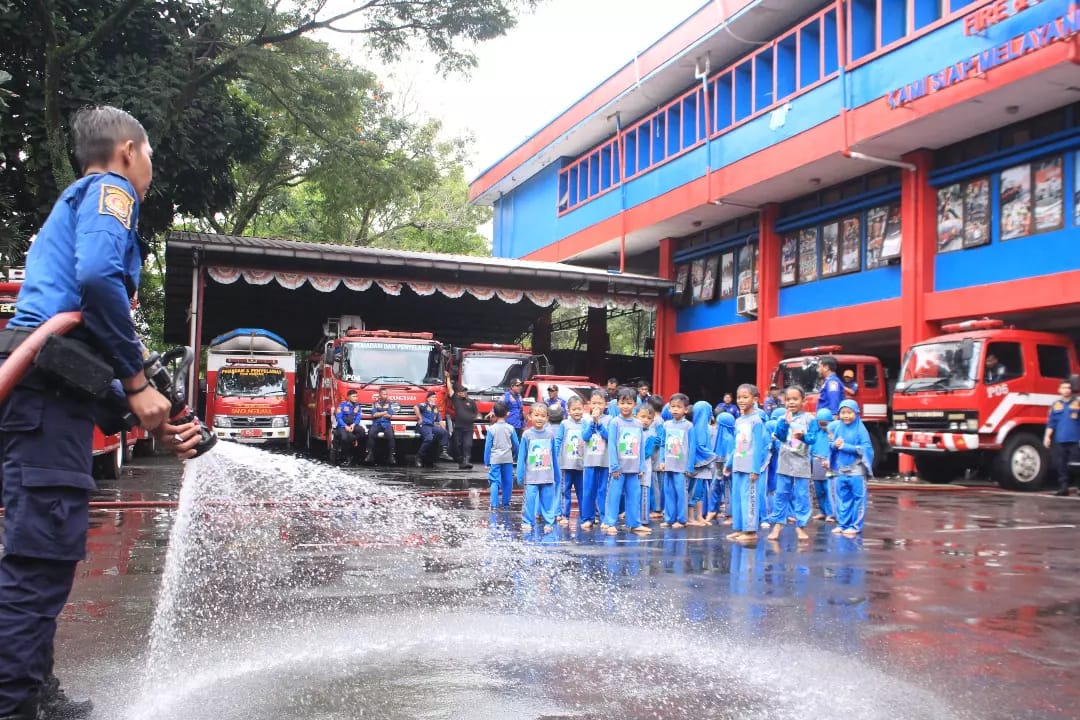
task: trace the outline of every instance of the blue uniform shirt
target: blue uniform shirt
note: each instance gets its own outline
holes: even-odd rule
[[[1061,398],[1054,402],[1050,410],[1047,423],[1047,427],[1053,431],[1052,442],[1057,443],[1075,443],[1080,442],[1080,398],[1075,397],[1067,402]]]
[[[360,409],[361,407],[359,403],[354,403],[348,400],[343,400],[339,405],[336,414],[337,427],[344,427],[348,425],[353,425],[360,416]]]
[[[388,428],[392,427],[390,418],[397,413],[399,406],[393,402],[381,403],[376,399],[372,406],[372,411],[373,415],[380,412],[388,412],[390,415],[374,419],[372,426],[374,428]]]
[[[505,391],[503,398],[503,402],[507,405],[508,411],[506,422],[516,429],[520,429],[524,427],[523,405],[523,399],[521,395],[515,395],[510,391]]]
[[[829,409],[835,417],[839,411],[840,405],[846,398],[841,381],[835,373],[827,377],[820,393],[817,406],[820,409]]]
[[[26,279],[21,288],[11,326],[34,328],[61,312],[81,311],[83,325],[74,335],[90,342],[112,366],[118,377],[126,378],[141,372],[143,363],[142,352],[131,315],[131,301],[139,286],[142,261],[136,227],[140,203],[133,187],[123,176],[107,173],[90,175],[75,182],[63,192],[31,246],[26,259]]]
[[[424,403],[417,406],[421,414],[421,427],[431,427],[436,425],[442,420],[437,406]]]

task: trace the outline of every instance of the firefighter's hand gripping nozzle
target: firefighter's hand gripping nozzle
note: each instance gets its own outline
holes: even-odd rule
[[[169,420],[170,424],[179,425],[194,422],[199,424],[200,441],[195,449],[197,458],[214,447],[218,439],[216,435],[202,424],[189,406],[184,378],[194,359],[194,351],[189,347],[179,347],[169,350],[162,356],[144,349],[144,372],[149,383],[160,393],[170,400],[171,406]],[[171,372],[169,366],[174,366]]]

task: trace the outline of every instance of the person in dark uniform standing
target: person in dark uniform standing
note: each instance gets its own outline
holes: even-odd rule
[[[0,463],[6,512],[3,537],[4,554],[0,561],[0,720],[88,717],[93,703],[69,701],[52,673],[53,645],[57,619],[70,593],[77,563],[85,557],[89,495],[96,487],[91,475],[94,404],[34,370],[30,372],[0,409]],[[0,358],[5,358],[32,330],[61,312],[82,311],[82,325],[70,335],[89,344],[113,369],[131,410],[143,427],[156,432],[159,442],[182,458],[194,456],[200,437],[196,423],[175,426],[167,422],[171,402],[149,385],[143,371],[143,352],[130,312],[130,303],[138,288],[143,257],[137,231],[139,205],[152,179],[152,152],[145,131],[136,119],[115,107],[98,107],[77,112],[71,125],[72,144],[82,177],[63,192],[30,248],[15,315],[0,336]]]
[[[356,448],[363,447],[366,435],[361,422],[361,406],[358,400],[358,391],[354,389],[348,391],[346,395],[347,399],[342,401],[339,405],[335,415],[336,425],[334,432],[339,452],[343,455],[345,466],[351,465],[355,458]]]
[[[429,392],[426,397],[425,402],[416,406],[415,410],[422,442],[419,448],[415,463],[417,467],[423,467],[425,462],[434,462],[434,453],[431,448],[433,442],[437,442],[441,452],[438,459],[447,460],[452,460],[448,453],[448,446],[449,436],[437,404],[436,405],[437,395],[433,392]]]
[[[1069,465],[1077,459],[1080,444],[1080,399],[1074,397],[1071,380],[1063,380],[1059,387],[1060,398],[1052,404],[1049,414],[1044,437],[1044,445],[1051,450],[1051,461],[1058,478],[1058,489],[1055,494],[1059,496],[1067,496],[1069,492]]]
[[[834,416],[838,415],[840,405],[845,399],[845,392],[840,380],[836,375],[837,363],[834,357],[827,356],[820,359],[818,370],[822,382],[817,405],[818,409],[828,409]]]
[[[523,384],[520,379],[514,379],[511,384],[510,390],[504,393],[502,400],[506,405],[508,412],[506,420],[509,425],[515,429],[520,439],[525,427],[525,420],[523,410],[524,401],[521,392]]]
[[[452,404],[454,415],[453,435],[451,447],[454,458],[458,463],[458,467],[463,470],[472,468],[471,456],[475,421],[478,413],[478,409],[475,401],[468,397],[467,388],[463,385],[454,386],[448,373],[445,378],[447,391],[452,393]]]

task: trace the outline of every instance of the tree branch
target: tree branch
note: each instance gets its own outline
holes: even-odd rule
[[[287,32],[266,36],[261,34],[251,39],[250,44],[276,44],[290,40],[317,29],[328,29],[334,23],[370,9],[379,4],[379,0],[371,0],[359,6],[322,21],[311,20]]]
[[[90,33],[82,36],[64,45],[57,48],[57,53],[62,57],[67,58],[78,54],[89,48],[94,47],[114,32],[117,26],[131,14],[143,0],[127,0]]]

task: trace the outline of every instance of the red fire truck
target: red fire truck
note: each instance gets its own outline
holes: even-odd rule
[[[105,436],[95,426],[93,439],[94,473],[97,477],[108,479],[118,478],[123,465],[130,460],[134,447],[138,441],[147,439],[145,432],[138,428],[131,432]],[[10,318],[14,316],[17,297],[24,278],[24,268],[8,268],[0,285],[0,329],[6,326]]]
[[[356,322],[351,325],[343,319],[329,321],[324,327],[325,336],[319,347],[309,358],[305,380],[302,416],[307,447],[311,450],[327,448],[334,460],[333,432],[337,407],[351,388],[357,390],[362,408],[362,424],[367,431],[371,425],[372,404],[381,389],[387,389],[391,400],[400,406],[391,420],[395,432],[398,460],[403,461],[405,452],[417,449],[420,440],[415,413],[416,405],[423,403],[428,392],[436,392],[440,408],[446,409],[446,394],[444,379],[446,355],[443,344],[433,339],[432,333],[404,333],[381,330],[364,330],[362,323]]]
[[[884,370],[880,359],[875,356],[843,353],[840,345],[809,347],[799,351],[804,355],[783,360],[774,371],[772,383],[782,388],[793,386],[801,387],[806,394],[806,411],[815,412],[822,383],[819,373],[820,360],[829,355],[837,361],[837,374],[841,376],[848,370],[853,371],[858,388],[856,399],[860,405],[861,417],[869,432],[874,446],[875,466],[880,465],[884,458],[888,425],[889,394]]]
[[[287,444],[293,440],[295,410],[296,358],[282,338],[266,330],[242,327],[213,339],[209,344],[207,358],[206,422],[221,439],[257,444]]]
[[[1001,487],[1033,491],[1041,487],[1049,470],[1049,456],[1041,441],[1050,405],[1055,401],[1060,382],[1079,373],[1076,352],[1069,338],[1056,334],[1015,329],[998,320],[986,319],[943,325],[944,334],[909,348],[893,396],[893,419],[888,441],[899,451],[913,455],[920,477],[931,482],[947,483],[972,468],[986,471]]]
[[[478,419],[474,427],[474,439],[482,440],[486,437],[487,417],[493,408],[495,402],[501,399],[510,388],[511,382],[516,379],[527,381],[542,370],[544,358],[532,354],[530,350],[520,345],[492,344],[473,344],[464,348],[456,348],[452,355],[452,375],[458,383],[468,388],[468,396],[477,403]]]

